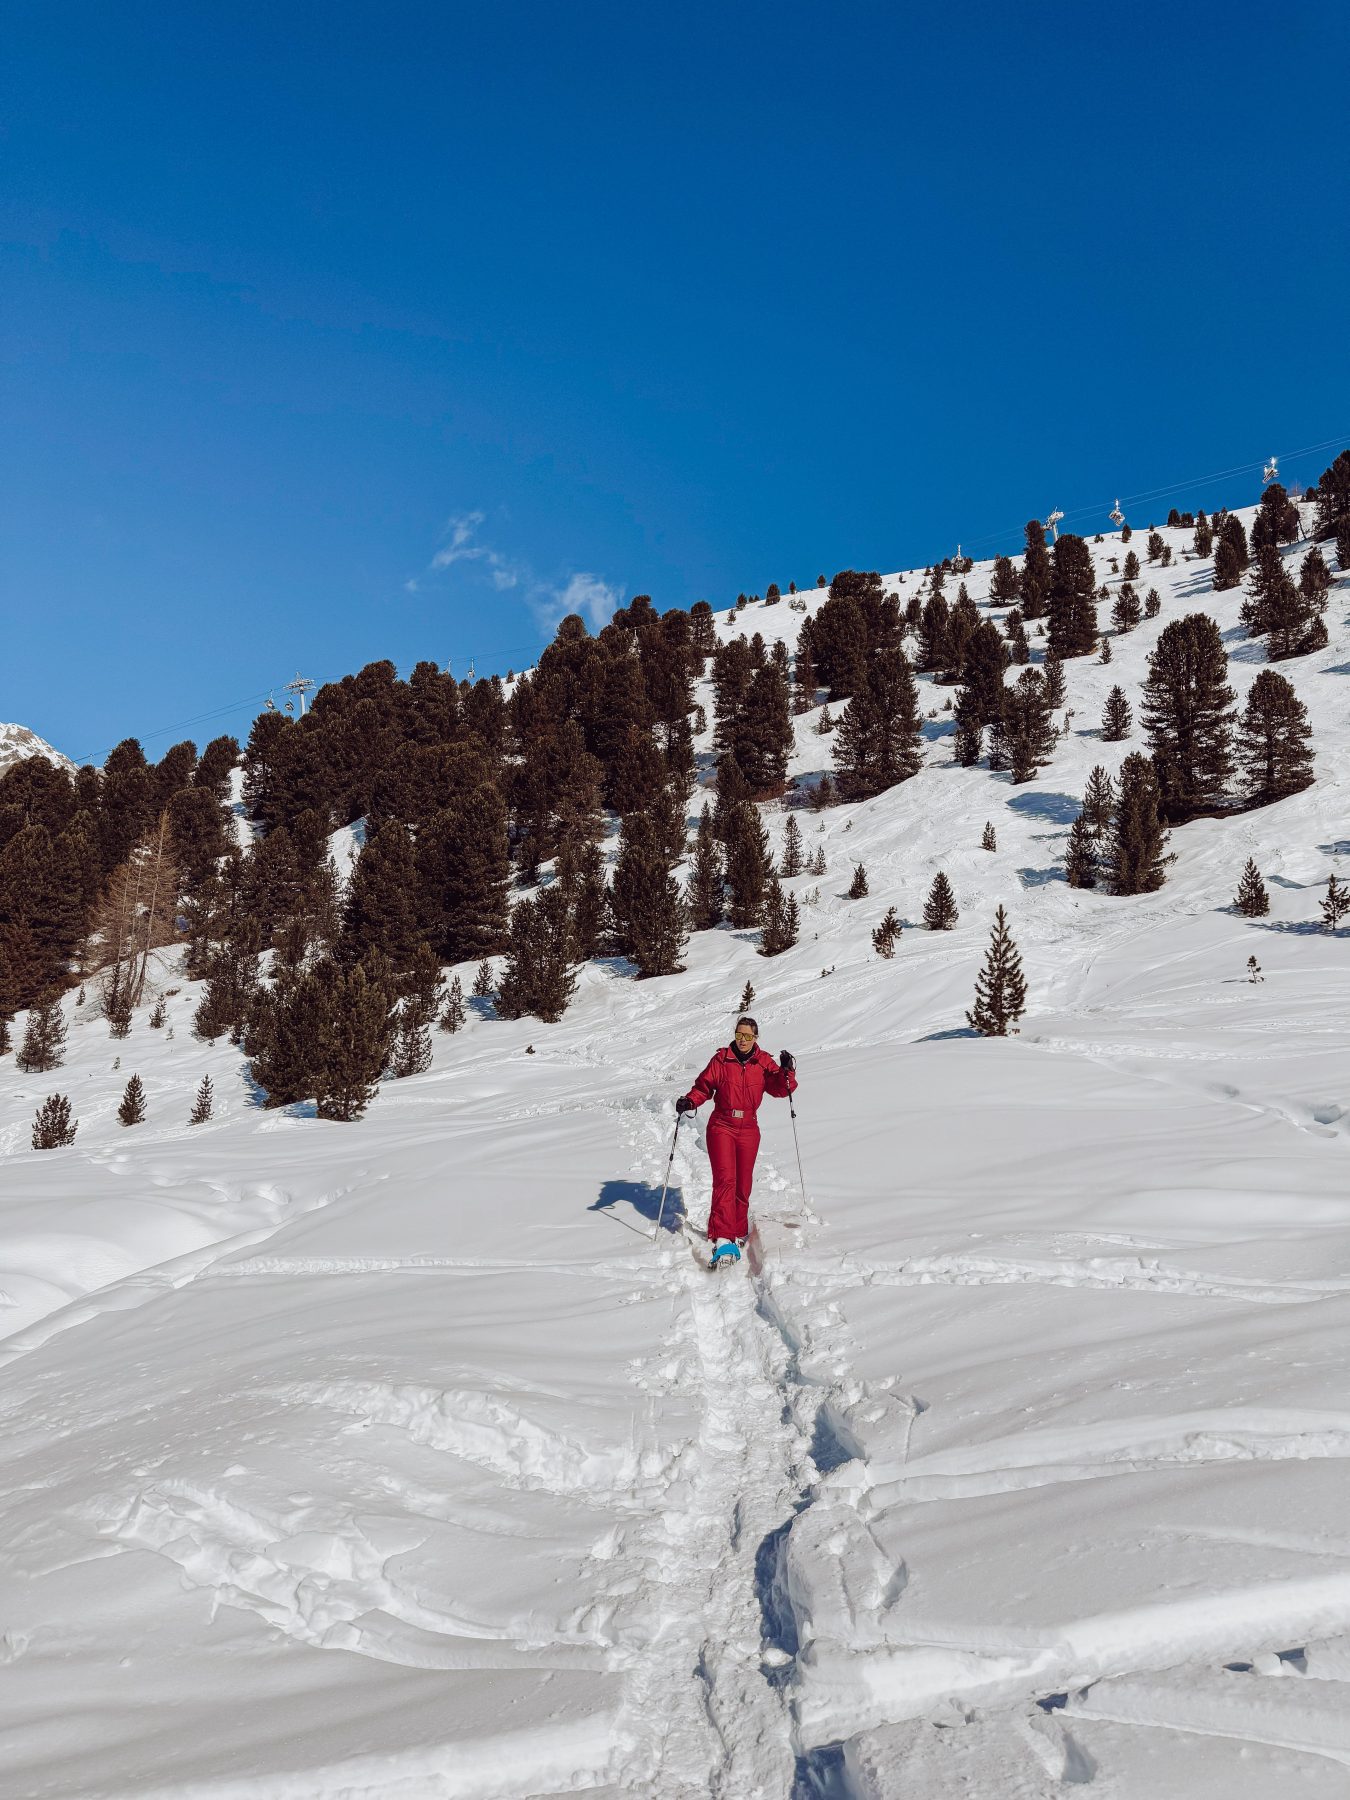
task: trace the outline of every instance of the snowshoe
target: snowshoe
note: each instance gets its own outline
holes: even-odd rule
[[[734,1240],[725,1239],[716,1241],[712,1254],[710,1267],[715,1270],[723,1265],[740,1261],[740,1249]]]

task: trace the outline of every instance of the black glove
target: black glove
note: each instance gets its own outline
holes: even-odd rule
[[[795,1072],[795,1059],[790,1051],[785,1050],[780,1053],[778,1060],[780,1068],[787,1072]]]
[[[675,1103],[675,1110],[678,1116],[694,1110],[694,1102],[687,1096],[681,1096]]]

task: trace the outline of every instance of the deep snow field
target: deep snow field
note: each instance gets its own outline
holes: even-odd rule
[[[808,852],[823,842],[829,874],[790,884],[805,903],[800,946],[772,962],[730,928],[690,939],[687,974],[640,984],[614,964],[590,964],[561,1025],[473,1016],[423,1076],[388,1084],[356,1126],[259,1109],[237,1051],[190,1037],[196,992],[163,960],[173,1041],[138,1018],[125,1043],[71,996],[67,1066],[31,1077],[0,1061],[0,1790],[8,1800],[542,1800],[542,1796],[1036,1800],[1080,1789],[1103,1800],[1325,1800],[1350,1794],[1350,944],[1316,929],[1326,876],[1350,865],[1350,580],[1332,587],[1328,650],[1281,666],[1313,715],[1317,785],[1274,808],[1181,829],[1164,890],[1128,900],[1068,889],[1058,864],[1089,770],[1143,746],[1100,742],[1101,702],[1118,681],[1136,709],[1146,655],[1167,620],[1202,609],[1225,629],[1239,701],[1264,658],[1237,626],[1242,593],[1213,594],[1186,530],[1163,531],[1179,563],[1143,569],[1163,614],[1113,643],[1114,661],[1066,665],[1073,731],[1033,783],[954,766],[948,713],[930,722],[922,775],[872,802],[799,815]],[[764,1270],[705,1274],[678,1230],[650,1239],[679,1094],[728,1031],[748,977],[766,1048],[797,1053],[804,1207],[786,1105],[766,1100],[756,1196]],[[963,1031],[997,903],[1022,949],[1030,997],[1020,1036],[997,1043]],[[698,1225],[710,1200],[701,1124],[681,1131],[673,1195]],[[81,1126],[73,1149],[31,1152],[31,1116],[50,1091],[70,1094]],[[950,935],[922,929],[921,904],[938,867],[952,879],[962,916]],[[1272,916],[1248,922],[1228,904],[1248,854],[1266,876]],[[869,933],[891,903],[908,922],[892,963],[873,954]],[[148,1089],[148,1122],[124,1131],[114,1109],[133,1070]],[[787,601],[718,628],[796,635]],[[797,774],[828,764],[814,713],[798,721]],[[188,1130],[192,1091],[211,1072],[217,1117]],[[867,864],[870,897],[843,899],[854,861]],[[982,603],[991,564],[966,579]]]

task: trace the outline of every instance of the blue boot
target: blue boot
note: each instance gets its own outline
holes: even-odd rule
[[[710,1265],[714,1270],[724,1263],[740,1262],[740,1250],[735,1241],[730,1239],[721,1239],[716,1242],[713,1251]]]

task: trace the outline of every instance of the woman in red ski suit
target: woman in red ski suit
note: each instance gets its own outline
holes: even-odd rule
[[[717,1051],[689,1091],[676,1102],[677,1114],[691,1111],[712,1097],[715,1107],[705,1134],[713,1179],[713,1198],[706,1236],[717,1243],[747,1238],[748,1208],[753,1171],[761,1137],[755,1117],[764,1094],[786,1099],[796,1089],[795,1064],[791,1052],[782,1052],[777,1062],[757,1046],[758,1028],[753,1019],[744,1016],[737,1021],[733,1045]]]

